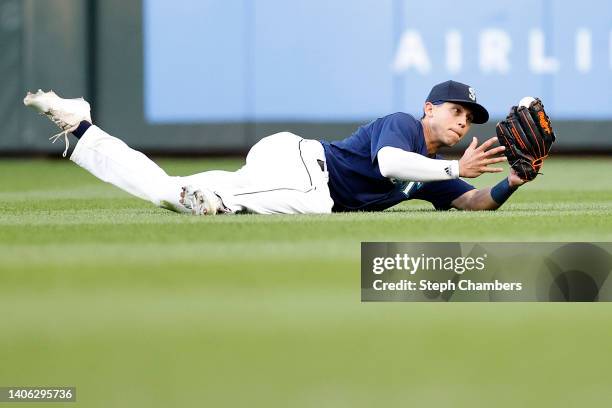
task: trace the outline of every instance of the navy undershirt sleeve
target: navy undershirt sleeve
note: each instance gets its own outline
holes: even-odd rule
[[[452,207],[450,203],[467,192],[476,188],[461,179],[454,179],[452,180],[447,180],[424,183],[414,194],[411,198],[425,200],[431,202],[436,210],[448,210]]]

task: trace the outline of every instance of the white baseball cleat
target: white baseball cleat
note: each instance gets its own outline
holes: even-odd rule
[[[232,211],[225,207],[220,197],[212,191],[207,189],[202,189],[196,190],[191,186],[183,186],[180,194],[179,203],[188,209],[190,209],[193,215],[214,215],[220,213],[228,213]]]
[[[56,95],[53,91],[45,92],[39,89],[37,93],[33,94],[29,91],[23,101],[24,105],[32,108],[45,115],[63,130],[61,132],[48,138],[54,143],[63,135],[65,139],[66,147],[63,153],[63,157],[65,157],[69,147],[68,133],[74,131],[79,125],[81,121],[87,121],[91,123],[90,104],[82,98],[70,99],[63,99]]]

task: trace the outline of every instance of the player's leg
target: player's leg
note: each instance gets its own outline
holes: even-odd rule
[[[53,93],[40,91],[36,94],[28,94],[23,103],[46,115],[63,130],[54,140],[64,135],[68,149],[68,132],[83,132],[70,159],[97,177],[118,187],[129,193],[163,207],[182,212],[190,211],[195,214],[215,214],[219,212],[231,212],[246,211],[260,213],[326,213],[331,211],[332,203],[327,186],[327,173],[318,165],[325,160],[322,145],[316,141],[308,141],[290,133],[285,132],[267,137],[254,146],[247,157],[247,164],[237,172],[208,172],[183,178],[168,176],[161,168],[142,153],[132,149],[123,142],[91,124],[89,104],[82,99],[62,99]]]
[[[245,166],[239,170],[233,171],[213,170],[182,177],[182,179],[186,186],[207,186],[217,188],[221,188],[225,190],[231,190],[240,189],[248,186],[251,182],[245,170]]]
[[[121,140],[108,134],[97,126],[91,125],[79,140],[70,158],[74,162],[98,178],[115,186],[133,195],[151,202],[158,206],[180,212],[189,211],[180,202],[181,187],[185,184],[180,177],[174,177],[170,176],[154,162],[142,153],[131,148]]]
[[[323,148],[319,141],[304,139],[288,132],[282,132],[265,138],[252,147],[247,157],[246,165],[237,172],[212,174],[204,173],[189,177],[194,189],[205,186],[216,193],[222,200],[225,207],[234,212],[248,212],[264,214],[330,213],[333,205],[327,184],[328,176],[325,166],[325,157]]]
[[[62,99],[52,92],[44,92],[40,91],[35,94],[28,94],[24,100],[24,104],[33,108],[47,116],[64,131],[54,137],[56,140],[63,135],[66,141],[66,151],[68,147],[68,132],[78,132],[84,129],[70,159],[103,181],[110,183],[131,194],[160,206],[177,211],[184,212],[190,211],[180,203],[181,188],[184,184],[180,178],[168,176],[162,169],[145,155],[131,148],[121,140],[110,135],[91,123],[89,104],[81,98],[77,99]]]
[[[236,194],[226,194],[222,191],[217,192],[226,207],[232,212],[245,212],[261,214],[330,214],[333,206],[329,194],[313,189],[305,191],[280,188],[269,190],[261,190]]]

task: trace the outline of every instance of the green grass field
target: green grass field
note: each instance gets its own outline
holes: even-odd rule
[[[612,353],[612,306],[607,304],[501,303],[360,303],[359,249],[361,241],[612,241],[612,162],[611,158],[552,159],[546,162],[543,176],[521,190],[498,212],[434,212],[426,202],[409,203],[382,213],[335,214],[328,216],[257,216],[190,217],[158,209],[98,180],[68,161],[1,160],[0,170],[0,386],[76,385],[78,402],[73,407],[247,407],[496,406],[611,406],[612,394],[609,357]],[[237,169],[238,161],[200,160],[161,160],[162,167],[178,175],[215,168]],[[477,186],[491,185],[502,177],[495,175],[474,180]]]

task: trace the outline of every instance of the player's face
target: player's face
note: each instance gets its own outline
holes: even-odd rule
[[[470,109],[464,106],[450,102],[446,102],[439,105],[432,105],[431,115],[431,126],[432,132],[435,136],[443,145],[452,146],[460,141],[470,129],[473,119],[473,115]]]

